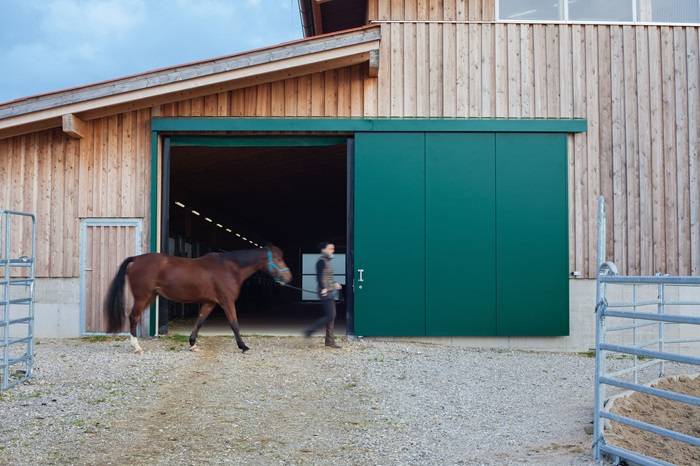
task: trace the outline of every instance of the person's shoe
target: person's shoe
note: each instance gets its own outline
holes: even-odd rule
[[[325,342],[325,346],[331,348],[338,349],[342,348],[335,342],[334,338],[333,340],[328,340],[328,338]]]

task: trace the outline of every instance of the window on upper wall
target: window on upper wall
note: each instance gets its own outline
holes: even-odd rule
[[[497,0],[497,18],[502,21],[515,21],[532,22],[543,21],[584,22],[603,23],[607,22],[618,23],[652,22],[657,23],[700,23],[700,0]]]
[[[630,22],[634,21],[634,5],[633,1],[627,0],[568,0],[568,20],[573,21],[601,21]]]
[[[681,23],[691,22],[692,23],[700,23],[700,1],[696,0],[638,0],[639,4],[638,9],[642,21]]]
[[[561,7],[558,0],[499,0],[499,11],[500,19],[509,20],[557,20],[561,19]]]

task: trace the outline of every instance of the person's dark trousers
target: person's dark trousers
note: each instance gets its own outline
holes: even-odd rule
[[[335,300],[331,297],[326,298],[321,298],[321,302],[324,313],[324,315],[312,324],[307,330],[307,335],[309,335],[315,331],[325,326],[326,332],[325,341],[326,345],[335,344],[334,335],[334,325],[336,314],[336,307]]]

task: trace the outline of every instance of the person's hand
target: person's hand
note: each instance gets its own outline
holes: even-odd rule
[[[336,290],[340,290],[342,288],[340,284],[339,283],[335,283],[334,286]]]
[[[320,291],[321,296],[326,296],[328,292],[325,288]]]

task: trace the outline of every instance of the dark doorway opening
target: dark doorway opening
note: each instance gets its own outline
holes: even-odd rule
[[[272,138],[229,139],[209,138],[208,144],[167,142],[164,146],[164,175],[162,251],[170,255],[197,257],[212,252],[264,247],[268,242],[281,247],[294,277],[291,286],[315,290],[315,281],[308,275],[310,262],[319,255],[316,246],[322,240],[334,241],[339,255],[334,268],[339,280],[344,284],[346,274],[345,255],[349,248],[348,239],[348,144],[344,138]],[[263,271],[248,279],[236,305],[243,334],[300,334],[303,328],[321,315],[321,306],[312,294],[279,286]],[[199,305],[172,303],[162,299],[159,312],[160,333],[189,333],[198,312]],[[217,308],[202,328],[202,334],[231,334],[221,309]],[[345,334],[349,295],[347,286],[343,286],[338,302],[337,335]]]

